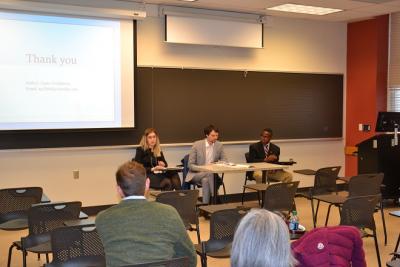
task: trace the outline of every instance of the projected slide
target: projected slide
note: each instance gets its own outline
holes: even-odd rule
[[[102,20],[4,13],[0,13],[0,30],[3,39],[0,44],[0,130],[31,129],[97,128],[122,127],[121,72],[121,51],[120,22]]]

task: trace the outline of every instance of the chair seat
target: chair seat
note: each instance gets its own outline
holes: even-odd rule
[[[269,185],[267,184],[259,183],[261,184],[255,184],[245,185],[244,188],[253,190],[258,191],[266,191],[266,189],[267,189]]]
[[[28,228],[28,223],[27,219],[14,219],[16,220],[11,220],[0,224],[0,229],[3,230],[10,231],[14,231],[23,230]]]
[[[400,267],[400,260],[398,259],[394,260],[393,260],[386,263],[386,266],[389,267]]]
[[[320,201],[333,204],[343,204],[347,197],[341,195],[333,194],[325,194],[323,195],[318,195],[314,196],[314,199],[320,200]]]
[[[230,244],[228,245],[222,249],[210,252],[206,252],[207,256],[209,256],[215,258],[228,258],[230,257],[231,249],[231,245],[233,244]],[[203,254],[201,244],[195,244],[195,248],[197,253],[199,254]]]
[[[49,242],[47,242],[40,244],[39,245],[28,248],[25,250],[27,251],[40,254],[52,253],[51,244],[50,240]],[[22,246],[21,241],[16,241],[12,243],[17,247],[17,249],[21,250],[22,248]]]
[[[64,262],[46,264],[45,267],[85,267],[89,266],[94,267],[105,267],[106,265],[105,257],[103,256],[97,255],[99,256],[83,256],[74,258]]]

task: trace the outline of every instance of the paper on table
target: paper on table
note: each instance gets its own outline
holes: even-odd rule
[[[239,168],[250,168],[250,165],[238,164],[227,162],[217,162],[219,163],[215,163],[215,165],[228,167]]]

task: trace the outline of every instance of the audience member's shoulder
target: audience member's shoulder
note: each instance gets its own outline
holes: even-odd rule
[[[170,205],[163,204],[155,201],[148,202],[148,203],[154,211],[161,215],[162,214],[164,215],[169,214],[174,216],[178,214],[175,208]]]
[[[119,208],[120,204],[115,204],[117,205],[114,205],[100,212],[96,215],[96,222],[99,219],[101,219],[108,216],[113,213],[113,212]]]

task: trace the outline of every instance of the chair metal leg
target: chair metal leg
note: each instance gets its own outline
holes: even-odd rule
[[[206,253],[205,242],[202,242],[201,245],[202,245],[202,249],[201,262],[202,267],[207,267],[207,257]]]
[[[381,262],[379,249],[378,244],[376,232],[376,230],[373,230],[373,235],[376,251],[378,263],[378,266],[381,267]]]
[[[387,244],[387,233],[385,219],[383,207],[383,204],[381,200],[380,204],[380,208],[382,220],[384,233],[384,243],[386,247]]]
[[[197,234],[198,244],[202,243],[201,242],[200,234],[199,223],[197,223],[196,226],[196,230]]]
[[[310,198],[311,203],[312,217],[313,223],[313,227],[316,228],[315,213],[314,209],[314,205],[313,198]]]
[[[241,198],[241,202],[243,206],[244,203],[244,198],[245,192],[245,188],[243,185],[243,190]]]
[[[395,248],[394,252],[397,252],[398,250],[398,249],[400,242],[400,235],[399,233],[398,237]]]
[[[27,266],[26,263],[27,252],[23,249],[22,251],[23,259],[23,267],[26,267]]]
[[[326,217],[325,224],[325,228],[327,226],[329,218],[331,208],[333,204],[329,204],[329,205]]]
[[[317,200],[317,205],[315,213],[315,226],[317,223],[317,221],[318,217],[317,219],[320,204],[320,202],[321,201]]]
[[[258,202],[261,209],[262,206],[261,200],[260,193],[261,195],[260,191],[257,191],[257,194]]]
[[[11,265],[11,263],[12,251],[15,246],[13,243],[9,248],[8,256],[7,267],[10,267]]]
[[[49,263],[49,255],[50,254],[46,253],[46,263]]]

